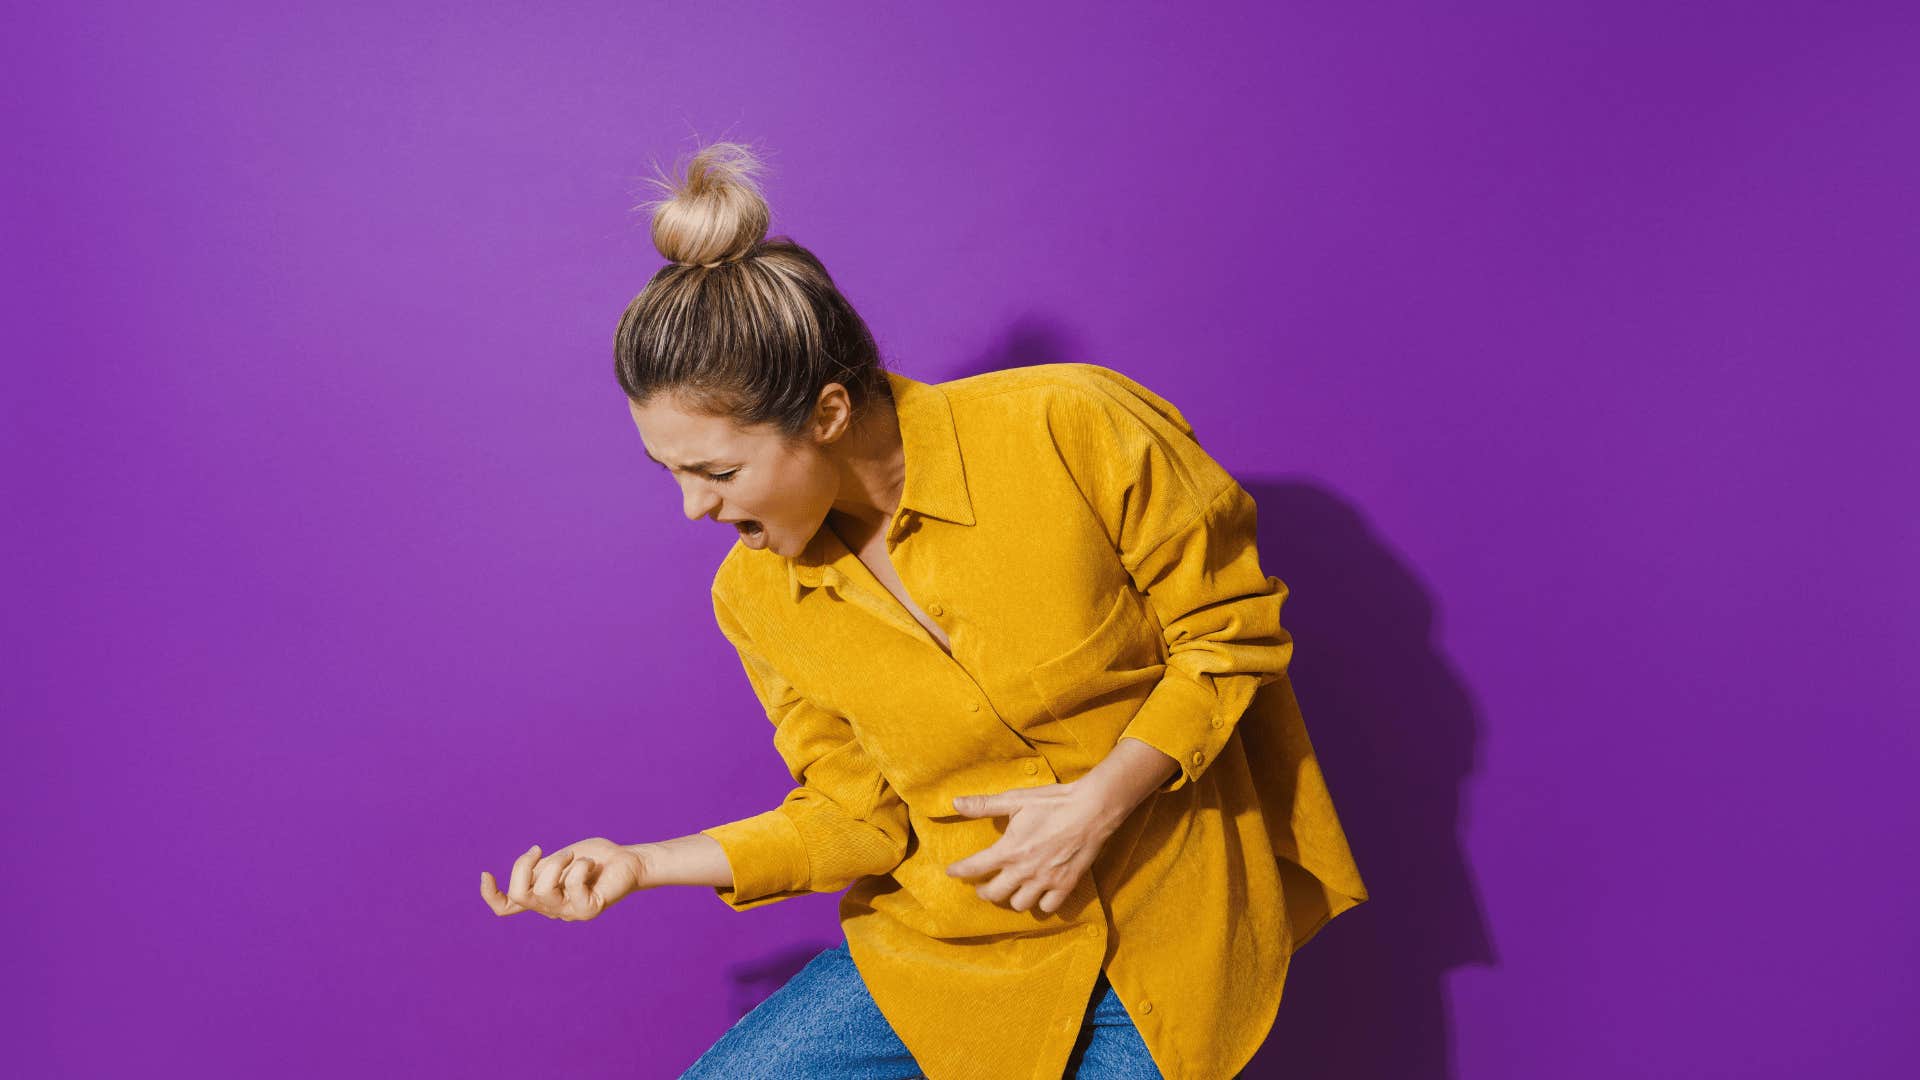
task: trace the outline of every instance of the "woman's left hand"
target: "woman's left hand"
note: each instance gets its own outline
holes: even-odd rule
[[[1047,914],[1056,912],[1094,861],[1104,843],[1123,820],[1101,789],[1071,782],[954,798],[954,811],[971,818],[1009,816],[1006,833],[991,846],[946,868],[951,876],[967,878],[996,875],[975,890],[982,898],[1023,912],[1036,905]]]

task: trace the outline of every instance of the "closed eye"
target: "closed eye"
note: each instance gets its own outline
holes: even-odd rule
[[[726,482],[731,480],[740,470],[736,468],[723,474],[717,474],[709,473],[703,474],[709,478],[719,482]],[[668,472],[671,476],[671,471],[663,464],[656,462],[663,471]]]

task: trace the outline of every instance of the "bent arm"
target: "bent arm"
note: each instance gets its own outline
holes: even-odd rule
[[[1294,641],[1279,619],[1289,588],[1261,569],[1256,544],[1256,507],[1249,493],[1201,447],[1190,425],[1170,402],[1116,371],[1089,367],[1085,384],[1053,401],[1048,419],[1062,457],[1089,504],[1100,517],[1125,568],[1160,622],[1167,648],[1166,672],[1121,734],[1155,749],[1177,766],[1155,790],[1168,793],[1199,779],[1224,749],[1258,688],[1287,677]]]
[[[743,624],[716,592],[712,598],[720,629],[737,650],[748,678],[774,729],[774,745],[795,785],[774,809],[700,831],[720,848],[732,872],[715,895],[736,910],[744,910],[803,894],[840,891],[863,877],[888,873],[904,859],[911,834],[907,808],[857,738],[848,720],[806,699],[760,652]]]

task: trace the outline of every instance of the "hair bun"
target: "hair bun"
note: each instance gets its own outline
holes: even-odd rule
[[[714,142],[697,151],[675,177],[645,180],[665,192],[665,197],[643,203],[635,209],[651,210],[650,235],[660,255],[675,263],[712,268],[745,258],[766,238],[771,211],[753,177],[764,169],[763,163],[748,145],[735,142]]]

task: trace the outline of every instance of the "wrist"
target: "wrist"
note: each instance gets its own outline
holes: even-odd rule
[[[1140,802],[1113,773],[1102,773],[1096,770],[1075,781],[1073,786],[1080,789],[1081,796],[1092,808],[1094,814],[1110,831],[1117,828]]]
[[[1101,773],[1095,770],[1070,783],[1080,796],[1091,807],[1096,818],[1108,833],[1118,828],[1138,802],[1128,802],[1127,793],[1118,788],[1112,775]]]
[[[1128,737],[1120,739],[1103,760],[1075,783],[1087,792],[1087,797],[1097,801],[1116,824],[1125,818],[1179,768],[1179,763],[1167,754],[1140,740]]]
[[[653,843],[620,844],[621,852],[630,860],[637,879],[645,885],[651,882],[651,872],[653,868],[657,845]]]

